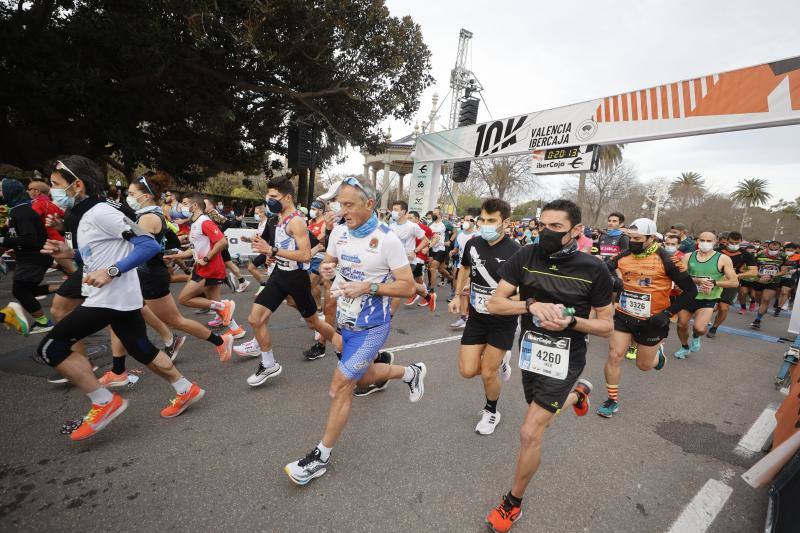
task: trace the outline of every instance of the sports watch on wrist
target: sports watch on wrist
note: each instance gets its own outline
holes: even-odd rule
[[[526,306],[526,312],[530,314],[532,314],[530,310],[530,307],[537,301],[533,298],[528,298],[525,300]]]
[[[273,246],[272,249],[271,253],[273,257],[275,257],[280,248],[277,246]]]
[[[376,295],[379,288],[379,284],[377,283],[370,283],[369,288],[369,294],[373,296],[375,296]]]
[[[567,325],[565,328],[566,329],[571,330],[576,326],[577,322],[577,318],[573,315],[571,318],[571,320]]]
[[[109,277],[116,278],[121,276],[122,274],[119,268],[115,265],[110,265],[112,266],[108,267],[106,271]]]

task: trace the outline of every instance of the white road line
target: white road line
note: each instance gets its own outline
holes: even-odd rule
[[[386,348],[387,351],[394,352],[417,348],[432,345],[449,342],[456,340],[461,340],[462,334],[453,336],[426,341],[393,347]]]
[[[730,496],[733,489],[727,485],[714,479],[709,479],[700,490],[669,529],[669,533],[702,533],[707,530],[723,507]]]
[[[775,417],[776,410],[772,406],[768,406],[759,416],[739,442],[733,451],[739,455],[749,457],[761,451],[764,444],[777,425]]]

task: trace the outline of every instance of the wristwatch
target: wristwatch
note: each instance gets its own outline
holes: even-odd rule
[[[113,278],[120,277],[122,274],[120,270],[116,265],[111,265],[113,266],[108,267],[106,271],[109,276]]]
[[[377,283],[370,283],[369,290],[369,294],[373,296],[375,296],[376,295],[379,288],[379,284]]]
[[[273,246],[272,249],[272,256],[275,257],[280,248],[277,246]]]
[[[533,298],[527,298],[525,302],[526,304],[526,312],[530,314],[532,314],[530,311],[530,307],[537,301]]]
[[[574,316],[572,316],[570,321],[565,328],[566,329],[570,330],[574,328],[576,326],[577,322],[577,318]]]

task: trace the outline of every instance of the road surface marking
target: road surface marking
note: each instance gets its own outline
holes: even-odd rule
[[[702,533],[707,530],[723,507],[730,496],[733,489],[727,485],[714,479],[709,479],[691,501],[670,528],[669,533]]]
[[[455,335],[453,336],[447,337],[425,341],[394,347],[386,348],[387,351],[394,352],[417,348],[432,345],[449,342],[456,340],[460,340],[463,335]]]
[[[748,457],[760,452],[764,444],[767,440],[777,424],[775,417],[776,410],[772,406],[768,406],[759,416],[739,442],[734,451],[739,455]]]

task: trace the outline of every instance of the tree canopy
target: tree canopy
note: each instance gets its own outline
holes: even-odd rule
[[[220,172],[254,172],[266,165],[265,153],[285,154],[287,123],[294,121],[314,127],[319,144],[321,162],[335,158],[347,143],[378,150],[383,139],[377,126],[388,117],[410,120],[419,106],[419,94],[431,84],[430,53],[415,22],[409,17],[391,17],[383,0],[273,0],[269,2],[238,0],[219,2],[212,0],[36,0],[27,2],[0,0],[0,100],[0,131],[1,161],[26,169],[41,168],[57,154],[79,153],[104,161],[128,174],[139,164],[158,167],[185,181],[196,181]]]

